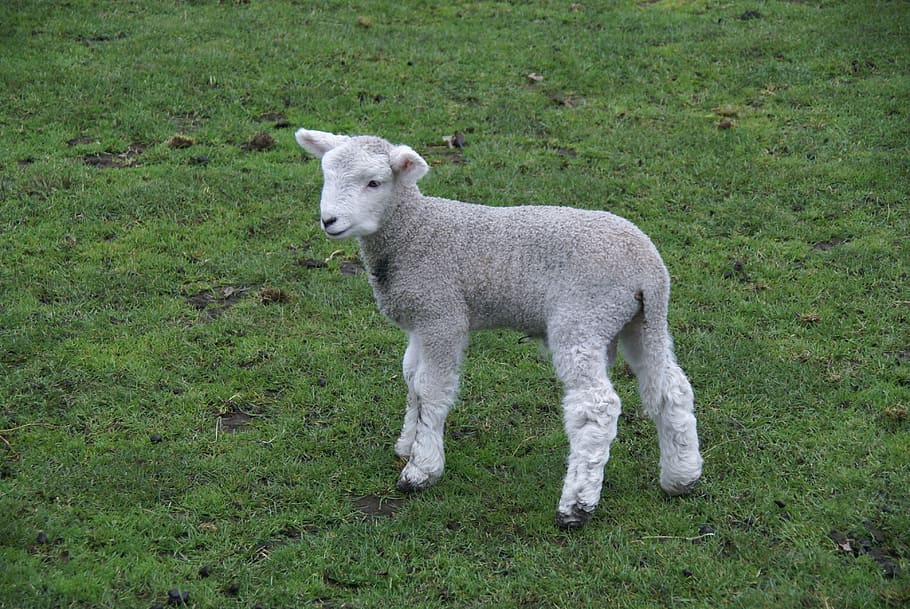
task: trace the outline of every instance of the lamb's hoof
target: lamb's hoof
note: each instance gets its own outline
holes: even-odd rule
[[[693,480],[683,482],[675,481],[668,481],[661,479],[660,483],[661,487],[668,496],[673,497],[682,496],[690,494],[696,486],[700,478],[696,478]]]
[[[397,490],[404,493],[409,493],[418,492],[430,487],[441,477],[441,473],[436,475],[429,474],[423,471],[411,463],[408,463],[403,470],[396,485]]]
[[[556,525],[562,529],[575,529],[580,528],[586,524],[590,519],[594,511],[594,507],[584,506],[577,504],[572,506],[568,512],[557,511],[556,518]]]

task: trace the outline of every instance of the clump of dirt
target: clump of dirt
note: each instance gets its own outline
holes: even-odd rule
[[[289,294],[280,288],[267,286],[261,289],[259,293],[261,303],[266,305],[271,304],[282,304],[290,302],[291,298]]]
[[[258,152],[272,150],[275,146],[275,142],[273,137],[267,132],[260,132],[243,144],[241,146],[242,150]]]

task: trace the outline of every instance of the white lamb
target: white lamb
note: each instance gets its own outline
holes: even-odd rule
[[[421,195],[416,182],[428,172],[428,165],[413,149],[374,137],[351,137],[300,128],[295,139],[305,149],[322,160],[324,183],[321,200],[321,227],[330,239],[356,238],[380,312],[408,334],[409,340],[402,363],[408,390],[403,428],[394,450],[407,461],[396,486],[402,491],[421,491],[439,480],[444,470],[443,430],[446,416],[457,395],[460,365],[471,329],[508,327],[545,340],[564,390],[564,424],[571,449],[555,522],[563,528],[585,525],[599,502],[610,445],[616,434],[620,403],[606,372],[615,359],[617,341],[626,361],[638,378],[643,411],[656,423],[660,449],[660,485],[669,496],[688,493],[700,477],[702,467],[691,386],[675,359],[667,323],[670,277],[653,243],[634,224],[610,213],[549,206],[489,207]]]

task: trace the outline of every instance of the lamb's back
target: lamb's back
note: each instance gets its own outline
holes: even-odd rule
[[[663,268],[658,254],[648,238],[632,223],[611,213],[550,206],[491,207],[426,196],[407,240],[408,258],[413,265],[412,272],[402,276],[399,288],[412,295],[418,286],[434,285],[433,291],[421,293],[421,305],[434,311],[467,314],[471,328],[510,326],[534,334],[543,334],[554,311],[570,307],[589,309],[625,293],[631,296],[641,288],[642,275]]]

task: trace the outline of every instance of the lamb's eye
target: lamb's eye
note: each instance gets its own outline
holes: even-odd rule
[[[372,180],[368,182],[367,187],[370,188],[376,188],[380,187],[381,183],[375,180]]]

